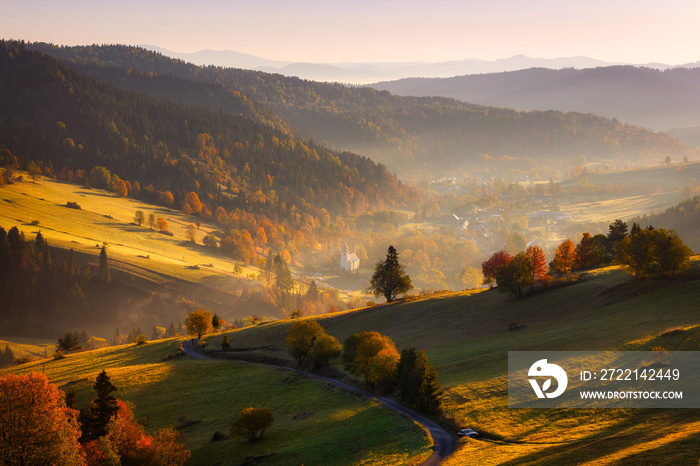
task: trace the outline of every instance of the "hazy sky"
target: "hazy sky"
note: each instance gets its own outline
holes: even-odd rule
[[[700,60],[700,0],[454,0],[351,0],[258,0],[254,1],[194,0],[73,0],[0,0],[0,33],[1,37],[69,45],[98,43],[149,44],[180,52],[193,52],[203,49],[234,50],[276,60],[318,62],[394,61],[440,61],[469,58],[495,59],[520,54],[541,58],[584,56],[610,61],[637,63],[657,62],[681,64]]]

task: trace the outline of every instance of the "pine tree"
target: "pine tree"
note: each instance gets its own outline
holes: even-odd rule
[[[82,429],[81,443],[89,442],[105,435],[107,427],[111,418],[117,413],[118,407],[116,398],[111,394],[118,389],[112,384],[110,378],[104,369],[97,377],[93,387],[97,395],[92,401],[92,406],[88,409],[81,410],[80,415],[81,431]]]
[[[376,296],[384,295],[388,303],[393,301],[399,293],[405,293],[413,288],[410,277],[404,272],[403,267],[399,262],[397,250],[392,246],[389,246],[385,262],[378,262],[375,267],[375,271],[371,279],[369,290]]]
[[[100,277],[103,283],[109,283],[111,280],[111,275],[109,269],[108,260],[105,246],[103,246],[101,250],[100,257]]]

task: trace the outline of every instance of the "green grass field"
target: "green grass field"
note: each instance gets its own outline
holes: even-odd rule
[[[47,360],[34,362],[1,371],[17,373],[42,372],[63,390],[76,390],[77,406],[84,406],[94,395],[91,386],[100,371],[105,369],[118,389],[115,395],[134,404],[137,418],[146,422],[147,430],[152,431],[168,425],[179,425],[178,417],[202,421],[181,429],[181,440],[193,453],[190,465],[238,465],[248,457],[276,453],[266,464],[276,465],[305,464],[343,465],[347,464],[392,465],[419,464],[432,453],[430,441],[421,427],[371,400],[360,400],[355,396],[317,381],[287,372],[244,363],[228,361],[193,360],[188,357],[164,362],[163,358],[183,340],[169,339],[140,346],[128,345],[75,354],[59,361]],[[240,438],[233,438],[213,443],[209,441],[216,430],[228,434],[228,425],[240,410],[250,406],[269,406],[276,420],[261,442],[250,444]]]
[[[507,404],[507,352],[521,350],[649,350],[656,345],[672,350],[700,350],[700,261],[697,257],[682,279],[670,282],[636,280],[614,266],[585,274],[582,281],[572,286],[543,292],[518,300],[494,290],[456,293],[325,316],[319,319],[325,330],[342,340],[354,332],[373,330],[390,336],[400,349],[410,346],[424,349],[435,366],[444,389],[444,408],[462,424],[502,441],[460,440],[460,448],[446,465],[477,464],[698,464],[700,448],[700,418],[697,410],[542,410],[508,409]],[[229,337],[233,347],[269,346],[278,356],[283,354],[283,338],[290,321],[280,321],[230,332]],[[508,331],[511,321],[527,325],[523,330]],[[671,328],[682,329],[671,337],[661,335]],[[210,347],[217,343],[219,337],[211,337]]]

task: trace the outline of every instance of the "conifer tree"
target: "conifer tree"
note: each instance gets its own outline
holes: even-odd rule
[[[393,301],[399,293],[405,293],[413,288],[410,277],[404,272],[403,267],[399,262],[397,250],[392,246],[389,246],[385,262],[378,262],[375,267],[375,271],[371,279],[369,290],[376,296],[384,295],[388,303]]]
[[[108,260],[105,246],[103,246],[101,250],[100,257],[100,277],[103,283],[109,283],[111,280],[111,275],[109,269]]]

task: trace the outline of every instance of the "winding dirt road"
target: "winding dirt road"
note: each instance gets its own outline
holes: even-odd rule
[[[420,414],[402,405],[391,399],[376,395],[335,379],[303,371],[295,368],[267,364],[253,363],[273,368],[286,370],[302,374],[334,385],[342,389],[354,394],[373,399],[398,413],[406,416],[418,423],[427,431],[433,440],[434,448],[434,453],[420,466],[434,466],[439,464],[453,452],[453,444],[452,437],[440,425]],[[192,339],[185,342],[183,346],[184,351],[190,356],[196,359],[214,359],[198,353],[194,350],[194,343],[197,339]]]

